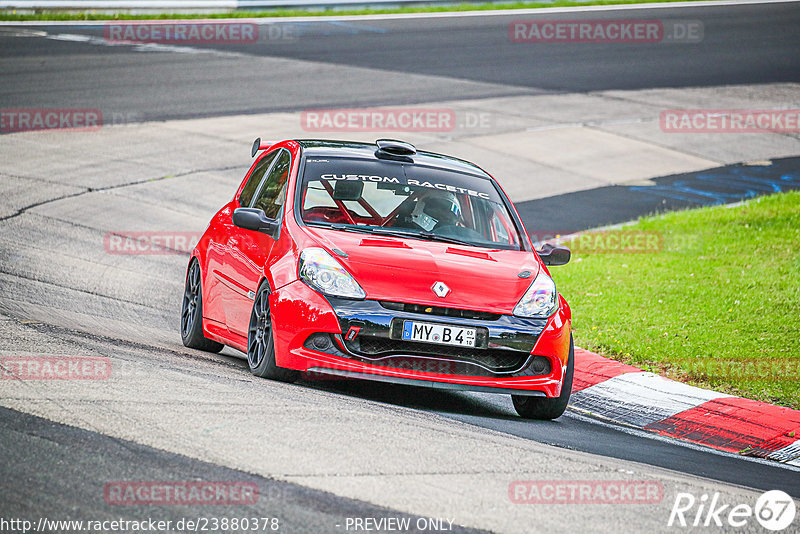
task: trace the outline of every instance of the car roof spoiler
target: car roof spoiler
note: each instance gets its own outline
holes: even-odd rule
[[[259,151],[268,149],[276,143],[268,141],[262,141],[260,137],[255,139],[255,140],[252,146],[251,153],[251,157],[255,157],[255,156]]]

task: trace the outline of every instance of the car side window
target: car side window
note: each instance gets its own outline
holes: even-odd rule
[[[251,207],[262,209],[267,217],[273,219],[277,218],[285,201],[286,195],[286,189],[291,163],[291,158],[288,151],[282,150],[275,163],[269,172],[267,177],[263,182]]]
[[[248,179],[239,197],[239,202],[242,207],[249,207],[252,200],[264,175],[277,155],[280,151],[276,151],[262,158]]]

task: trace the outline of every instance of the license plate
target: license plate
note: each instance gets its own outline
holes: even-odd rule
[[[477,329],[431,323],[406,320],[403,325],[402,339],[412,341],[471,347],[475,347],[476,333]]]

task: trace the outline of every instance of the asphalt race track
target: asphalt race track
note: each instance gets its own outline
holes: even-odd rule
[[[761,491],[778,488],[800,499],[798,469],[695,447],[569,411],[555,422],[522,421],[506,396],[448,392],[381,384],[306,379],[293,386],[253,378],[236,350],[214,355],[184,349],[177,329],[186,259],[182,254],[115,255],[101,244],[110,232],[136,229],[201,231],[247,170],[249,147],[226,117],[291,112],[312,108],[416,105],[431,102],[665,88],[690,92],[692,88],[800,82],[800,10],[797,3],[600,12],[594,16],[611,19],[628,17],[702,21],[705,36],[701,43],[565,45],[526,46],[508,41],[508,23],[541,14],[296,22],[286,36],[246,46],[151,47],[106,46],[99,26],[0,26],[1,108],[97,108],[119,125],[90,135],[38,132],[0,135],[0,355],[101,355],[112,359],[112,379],[85,384],[0,381],[0,517],[67,519],[164,519],[255,516],[281,518],[281,532],[345,532],[347,518],[448,518],[456,532],[620,532],[674,532],[665,526],[677,492],[720,494],[728,503],[753,502]],[[558,228],[578,229],[621,222],[653,210],[682,208],[699,202],[639,195],[634,184],[622,184],[520,202],[526,223],[546,216]],[[509,503],[509,482],[530,479],[655,480],[664,486],[664,498],[655,505],[544,507]],[[235,481],[256,484],[261,498],[251,506],[114,506],[103,499],[104,485],[121,480]],[[664,190],[697,177],[697,172],[652,178]],[[775,174],[797,173],[798,158],[775,159]],[[248,125],[247,136],[259,135],[257,123]],[[757,523],[745,529],[705,529],[759,532]],[[548,17],[587,19],[586,13]],[[622,201],[631,209],[609,214]]]
[[[70,38],[53,42],[45,39],[4,37],[0,51],[5,81],[0,92],[5,107],[50,106],[100,108],[138,121],[303,109],[310,107],[369,106],[520,94],[701,86],[797,81],[800,68],[798,25],[800,13],[795,3],[651,10],[630,17],[656,16],[666,20],[699,20],[704,26],[702,43],[610,44],[548,44],[532,46],[508,41],[508,24],[516,19],[585,19],[585,14],[483,16],[447,18],[322,22],[284,22],[290,32],[247,45],[215,45],[220,54],[131,53],[130,47],[96,47]],[[47,28],[50,34],[88,35],[103,40],[103,26],[76,26]],[[592,19],[618,17],[620,12],[592,13]],[[303,65],[268,58],[304,60]]]

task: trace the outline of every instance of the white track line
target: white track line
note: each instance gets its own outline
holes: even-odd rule
[[[644,427],[700,405],[711,400],[732,396],[727,394],[695,387],[679,382],[667,379],[649,372],[633,372],[619,375],[574,393],[571,402],[577,407],[594,413],[598,413],[610,419],[623,422],[638,427]]]

